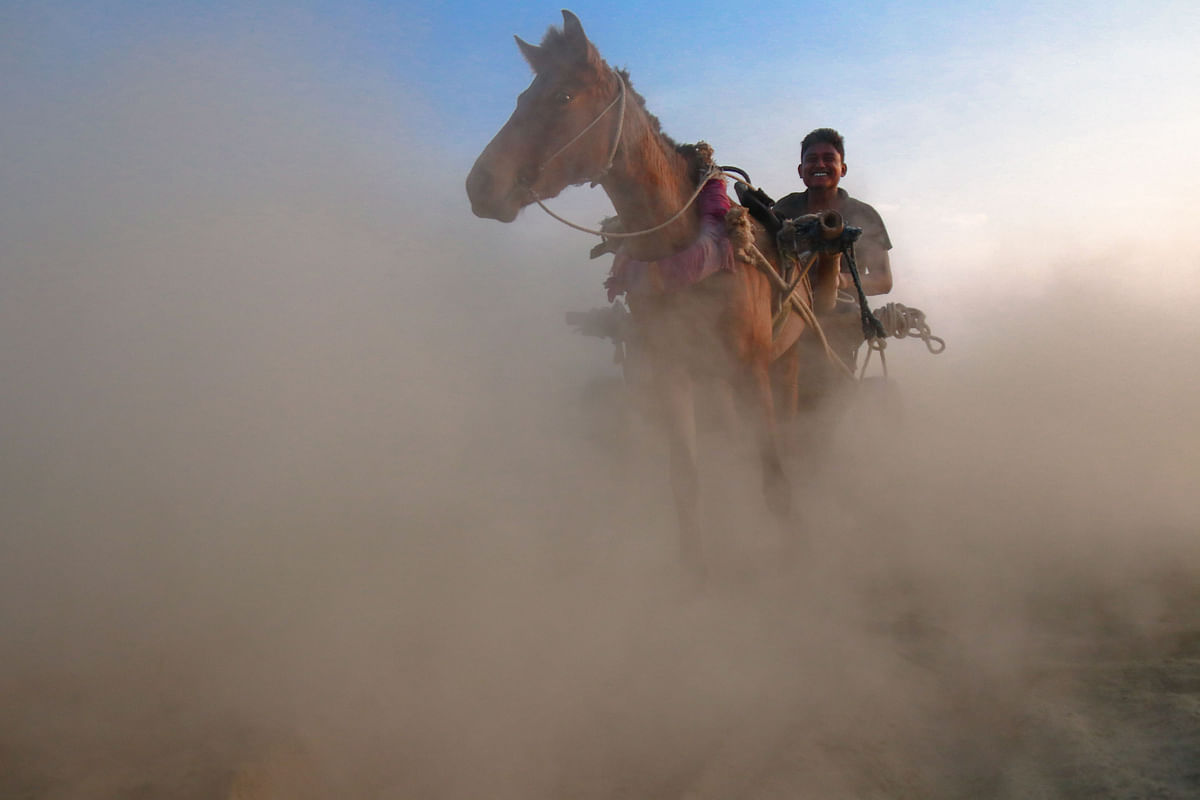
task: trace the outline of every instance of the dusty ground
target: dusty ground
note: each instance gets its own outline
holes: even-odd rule
[[[996,676],[965,662],[953,637],[924,624],[918,615],[897,614],[868,640],[889,662],[885,675],[903,682],[902,697],[875,685],[864,689],[881,708],[863,708],[851,719],[824,717],[832,710],[797,702],[794,686],[762,686],[745,708],[725,709],[720,725],[694,710],[675,720],[643,719],[617,686],[608,700],[561,698],[565,706],[589,701],[597,709],[538,757],[555,764],[552,783],[529,797],[615,797],[1078,798],[1193,798],[1200,790],[1200,628],[1194,584],[1176,587],[1172,599],[1179,603],[1142,630],[1078,634],[1066,622],[1016,670]],[[107,696],[114,687],[86,689],[47,676],[6,690],[0,795],[7,798],[110,798],[471,797],[456,778],[439,785],[438,774],[458,767],[424,761],[405,751],[422,733],[406,730],[392,756],[348,757],[368,777],[340,775],[340,746],[296,748],[283,731],[256,730],[254,720],[173,709],[169,681],[117,689],[128,695],[119,707]],[[646,753],[624,741],[647,725],[668,738]],[[1106,598],[1052,598],[1055,613],[1065,613],[1073,602],[1122,602],[1118,592]],[[679,725],[688,728],[677,748],[668,743]],[[1179,577],[1163,575],[1164,588]],[[487,735],[504,737],[503,726]]]
[[[30,629],[24,639],[49,654],[38,670],[5,669],[0,796],[16,798],[119,798],[440,797],[711,798],[1191,798],[1200,793],[1200,552],[1193,529],[1128,525],[1085,510],[1095,496],[1069,479],[1040,500],[1021,480],[1009,486],[1017,503],[989,506],[991,490],[960,463],[936,470],[948,451],[911,457],[887,489],[863,495],[861,476],[885,442],[877,427],[833,436],[846,450],[803,496],[810,533],[801,564],[780,562],[777,532],[758,508],[753,477],[709,472],[711,581],[699,587],[675,569],[655,447],[627,434],[642,424],[591,404],[617,390],[609,380],[593,385],[570,416],[579,445],[590,441],[603,457],[545,451],[565,474],[527,473],[483,490],[508,513],[496,518],[485,503],[455,510],[427,499],[404,512],[399,530],[379,520],[329,535],[290,516],[294,531],[266,533],[266,550],[283,545],[299,552],[262,554],[222,540],[241,567],[216,564],[185,588],[218,608],[150,610],[142,602],[172,603],[164,587],[129,589],[140,596],[103,634],[72,644]],[[577,511],[564,522],[546,522],[538,506]],[[709,448],[729,442],[708,432]],[[938,410],[939,428],[955,426]]]

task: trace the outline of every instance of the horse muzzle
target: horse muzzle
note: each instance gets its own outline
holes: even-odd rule
[[[507,187],[503,182],[499,181],[487,166],[477,162],[467,177],[466,188],[472,211],[476,216],[487,219],[493,219],[507,223],[513,221],[520,210],[526,203],[523,198],[529,191],[517,182],[508,182]]]

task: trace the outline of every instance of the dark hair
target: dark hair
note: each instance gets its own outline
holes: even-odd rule
[[[845,157],[843,136],[834,129],[830,128],[819,128],[812,131],[803,138],[801,149],[801,157],[803,160],[804,154],[811,145],[819,143],[826,143],[832,145],[843,159],[843,161]]]

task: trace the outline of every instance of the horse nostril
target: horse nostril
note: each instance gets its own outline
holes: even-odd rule
[[[490,193],[493,179],[489,171],[476,167],[468,176],[466,183],[466,189],[469,197],[473,203],[478,202],[486,198]]]

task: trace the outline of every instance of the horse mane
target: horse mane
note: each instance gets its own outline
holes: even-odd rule
[[[663,131],[660,120],[647,109],[645,98],[634,88],[627,69],[621,68],[614,70],[624,81],[627,89],[647,117],[652,131],[687,161],[689,171],[698,181],[708,174],[713,165],[713,151],[711,146],[703,141],[692,144],[680,144]],[[575,59],[575,50],[562,29],[552,26],[546,31],[539,47],[550,60],[560,63],[567,63]],[[588,42],[587,62],[601,75],[611,69],[592,44]]]
[[[615,70],[625,82],[627,89],[645,114],[653,131],[688,162],[689,172],[695,176],[698,182],[713,168],[713,149],[707,142],[701,141],[694,143],[679,143],[663,131],[660,120],[647,109],[645,99],[634,87],[626,69]]]

